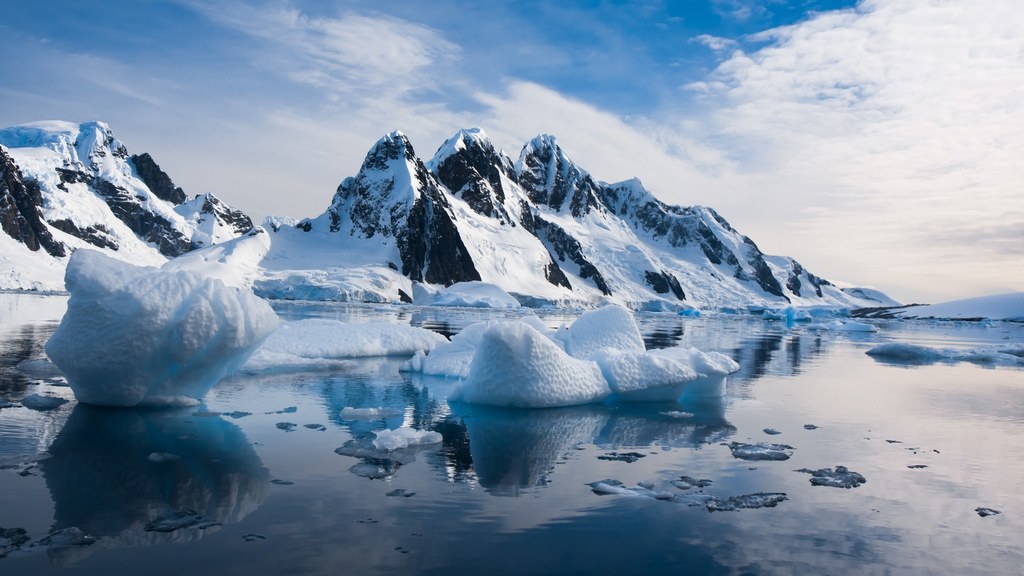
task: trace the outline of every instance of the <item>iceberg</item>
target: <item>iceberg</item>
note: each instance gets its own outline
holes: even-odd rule
[[[965,349],[949,348],[935,348],[916,344],[897,342],[890,342],[870,348],[866,354],[879,361],[897,364],[923,365],[941,362],[954,363],[962,361],[985,365],[1002,365],[1007,366],[1024,365],[1024,344],[1013,344]]]
[[[443,336],[433,331],[406,325],[397,325],[380,322],[357,324],[325,319],[306,319],[284,324],[266,340],[245,365],[245,371],[252,371],[287,368],[302,369],[336,367],[339,359],[382,356],[408,356],[431,349],[449,341]]]
[[[225,286],[223,281],[186,270],[168,271],[132,265],[91,250],[79,249],[70,257],[64,283],[71,294],[66,314],[45,347],[46,354],[65,375],[79,403],[112,406],[187,404],[202,398],[214,384],[243,365],[256,348],[278,327],[278,318],[267,302],[242,289]]]
[[[520,303],[513,296],[495,284],[477,281],[456,283],[438,292],[432,296],[431,305],[438,306],[487,308],[520,308]]]
[[[518,321],[495,323],[484,332],[474,354],[466,379],[452,393],[450,400],[498,406],[527,408],[567,406],[600,401],[610,395],[611,390],[596,363],[571,357],[554,341],[527,323]]]
[[[624,401],[676,401],[690,384],[699,383],[699,396],[721,394],[725,376],[740,367],[733,360],[719,353],[706,354],[694,348],[647,351],[632,313],[617,305],[583,313],[571,326],[550,332],[534,317],[513,321],[496,321],[472,325],[429,354],[415,356],[404,369],[410,371],[462,379],[450,396],[450,400],[495,406],[530,408],[566,406],[613,400]]]

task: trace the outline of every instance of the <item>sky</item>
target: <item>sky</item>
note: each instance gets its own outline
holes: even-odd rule
[[[341,179],[356,174],[367,151],[384,134],[400,128],[424,161],[459,128],[480,127],[515,160],[524,143],[537,134],[554,134],[569,156],[600,181],[615,182],[637,176],[659,199],[671,204],[712,206],[766,253],[793,256],[812,272],[835,282],[875,287],[904,302],[933,302],[1024,290],[1024,21],[1019,0],[737,0],[500,2],[387,0],[135,0],[14,2],[5,3],[0,29],[0,127],[42,120],[105,121],[132,153],[148,152],[188,195],[212,192],[253,216],[313,217],[325,211]]]

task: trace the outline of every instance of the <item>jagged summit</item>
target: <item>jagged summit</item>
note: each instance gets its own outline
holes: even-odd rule
[[[553,135],[540,135],[525,144],[516,162],[495,147],[483,129],[461,129],[443,143],[428,163],[418,159],[408,138],[400,132],[389,133],[372,147],[357,174],[342,181],[327,211],[318,218],[301,221],[296,228],[273,226],[276,246],[333,246],[332,271],[313,274],[287,268],[287,259],[272,256],[275,277],[256,284],[265,295],[330,294],[332,298],[408,299],[415,283],[444,286],[473,279],[494,283],[531,305],[594,305],[611,300],[640,308],[657,309],[685,306],[819,304],[858,305],[855,298],[810,273],[791,258],[766,256],[711,208],[671,206],[657,200],[637,178],[613,184],[598,181],[569,157]]]
[[[44,248],[45,257],[35,256],[47,279],[27,279],[17,269],[26,263],[21,256],[0,258],[0,288],[35,288],[58,289],[67,256],[76,248],[91,247],[136,264],[155,265],[199,247],[238,236],[252,227],[249,218],[210,195],[192,203],[148,153],[132,155],[104,121],[83,122],[45,121],[0,129],[6,192],[13,202],[0,201],[0,215],[6,243],[10,238],[29,252]],[[12,247],[3,251],[18,255],[22,248]]]

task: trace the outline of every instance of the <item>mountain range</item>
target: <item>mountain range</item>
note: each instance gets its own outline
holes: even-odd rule
[[[148,154],[132,155],[104,123],[45,122],[0,129],[0,288],[60,290],[63,267],[71,251],[86,246],[138,264],[184,266],[224,262],[237,263],[236,280],[271,298],[385,302],[423,300],[455,283],[484,282],[498,286],[528,306],[594,306],[613,301],[638,309],[661,310],[746,306],[822,305],[859,307],[895,304],[881,292],[864,289],[842,289],[808,271],[793,258],[767,255],[711,208],[671,206],[658,200],[635,179],[617,183],[600,182],[571,160],[553,136],[541,135],[524,145],[516,161],[496,148],[481,129],[459,130],[427,162],[417,155],[408,137],[396,130],[373,145],[356,175],[343,179],[322,215],[301,220],[271,217],[254,230],[250,218],[209,193],[189,199]]]

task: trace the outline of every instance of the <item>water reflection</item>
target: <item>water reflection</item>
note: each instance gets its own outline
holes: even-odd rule
[[[265,498],[270,475],[240,428],[218,417],[194,417],[191,410],[151,410],[100,408],[78,404],[48,451],[52,456],[39,464],[54,503],[54,530],[75,526],[100,540],[94,546],[50,549],[51,560],[62,565],[101,549],[144,545],[201,538],[204,530],[187,528],[168,533],[144,531],[147,523],[172,512],[194,510],[211,522],[226,523],[239,521],[258,508]]]
[[[636,403],[617,405],[593,405],[548,409],[508,409],[452,403],[452,415],[439,429],[445,436],[446,444],[462,450],[446,450],[449,467],[458,470],[474,469],[478,483],[494,496],[519,496],[522,492],[547,484],[550,475],[570,451],[581,445],[691,447],[724,439],[732,435],[736,429],[726,420],[724,399],[720,396],[696,396],[680,403]]]

